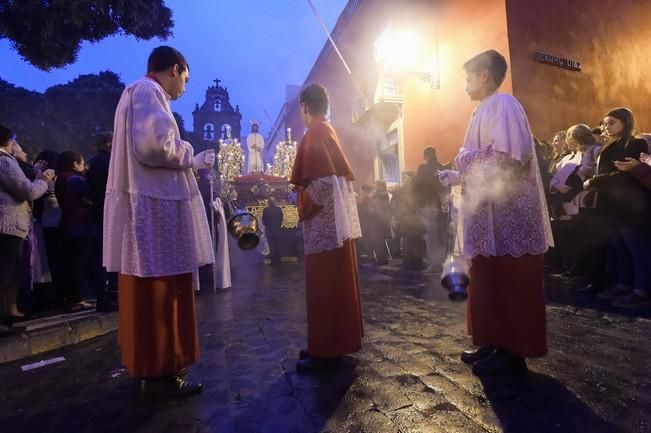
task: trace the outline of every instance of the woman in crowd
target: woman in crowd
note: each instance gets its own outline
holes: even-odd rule
[[[590,128],[583,124],[577,124],[568,129],[566,137],[568,152],[556,165],[556,171],[550,181],[549,188],[552,195],[557,197],[556,201],[560,204],[561,215],[577,215],[579,211],[580,201],[585,194],[582,193],[582,183],[593,175],[594,155],[591,151],[596,144]]]
[[[615,165],[618,170],[628,172],[651,194],[651,156],[646,153],[641,153],[639,162],[636,158],[627,157],[625,161],[616,161]],[[633,293],[629,298],[634,298],[636,302],[631,303],[630,299],[616,300],[612,303],[616,306],[626,308],[648,308],[651,304],[649,300],[651,294],[650,291],[651,287],[644,289],[635,289]],[[646,237],[647,241],[651,240],[651,230],[647,227],[647,231],[638,234],[639,237]]]
[[[547,170],[548,176],[553,176],[556,171],[556,166],[560,161],[567,153],[567,148],[566,139],[567,133],[564,129],[563,131],[559,131],[554,134],[552,140],[552,148],[551,157],[549,160],[549,165]]]
[[[43,196],[34,202],[34,215],[35,219],[42,227],[47,259],[51,277],[51,283],[46,286],[46,290],[40,297],[44,307],[50,308],[63,302],[63,289],[60,285],[59,265],[61,256],[59,252],[60,241],[59,238],[59,225],[61,218],[61,211],[54,191],[55,181],[53,180],[48,183],[48,190]],[[44,150],[38,154],[35,160],[44,162],[44,166],[51,168],[56,168],[58,164],[58,152],[48,150]]]
[[[47,183],[53,179],[55,173],[51,170],[36,171],[35,180],[31,181],[25,176],[16,159],[11,152],[14,139],[13,131],[5,126],[0,125],[0,316],[3,322],[0,326],[4,332],[11,327],[12,322],[23,317],[16,304],[18,286],[17,275],[15,271],[16,263],[30,230],[32,216],[30,202],[43,195],[47,189]]]
[[[55,186],[55,195],[62,212],[61,220],[59,225],[61,240],[61,266],[60,271],[62,287],[64,291],[63,296],[69,310],[75,311],[93,306],[83,301],[81,295],[86,278],[88,263],[91,247],[91,209],[90,188],[84,176],[85,165],[83,156],[79,152],[67,151],[59,155],[57,178]]]
[[[641,154],[649,150],[646,141],[634,138],[635,128],[635,119],[633,113],[628,108],[617,108],[608,112],[604,119],[604,129],[610,140],[602,148],[599,157],[595,176],[587,180],[583,186],[587,189],[594,189],[597,193],[597,205],[605,214],[609,222],[608,226],[612,227],[611,238],[617,253],[617,285],[597,296],[603,299],[616,300],[618,306],[634,309],[651,307],[651,299],[647,292],[651,287],[651,249],[648,238],[651,210],[651,202],[649,192],[628,172],[618,170],[615,163],[619,161],[625,162],[629,158],[639,160]]]
[[[567,130],[566,142],[569,152],[557,165],[556,172],[550,181],[551,201],[558,219],[552,224],[555,233],[556,244],[561,256],[560,261],[565,262],[570,269],[565,273],[569,276],[576,276],[579,267],[578,262],[585,252],[586,237],[578,221],[580,210],[584,205],[583,200],[587,192],[583,191],[583,182],[594,174],[593,170],[595,159],[593,150],[596,144],[590,127],[584,124],[578,124],[571,127]]]

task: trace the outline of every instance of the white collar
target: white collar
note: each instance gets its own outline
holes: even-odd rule
[[[4,153],[11,157],[15,159],[15,156],[3,149],[0,149],[0,152]]]

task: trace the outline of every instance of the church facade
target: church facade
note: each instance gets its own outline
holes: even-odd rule
[[[224,137],[225,131],[230,126],[232,136],[239,139],[241,135],[241,121],[242,117],[238,104],[234,108],[231,103],[227,87],[220,86],[221,79],[214,79],[215,86],[211,86],[206,90],[205,99],[201,105],[197,104],[193,112],[193,129],[195,137],[201,140],[201,148],[206,148],[213,147],[217,143],[219,139]]]

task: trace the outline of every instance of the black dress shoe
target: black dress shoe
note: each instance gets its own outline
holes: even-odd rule
[[[486,357],[473,363],[472,370],[475,375],[484,376],[495,374],[524,373],[527,371],[527,367],[525,359],[512,353],[507,350],[498,348],[493,351],[493,353]]]
[[[305,358],[301,359],[297,362],[296,369],[298,373],[310,373],[320,371],[337,366],[341,360],[341,358],[321,358],[312,356],[308,356]]]
[[[490,355],[494,352],[495,348],[488,346],[484,346],[473,350],[469,350],[463,351],[460,357],[464,363],[471,364],[477,361],[485,358]]]
[[[140,380],[140,391],[145,394],[155,395],[167,397],[180,398],[186,398],[201,393],[203,386],[201,383],[196,383],[186,380],[179,376],[170,376],[168,377],[146,379]]]

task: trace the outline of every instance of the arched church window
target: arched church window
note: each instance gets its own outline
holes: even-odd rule
[[[222,107],[222,103],[220,99],[215,99],[214,102],[213,108],[215,112],[221,111]]]
[[[203,138],[206,140],[212,140],[215,138],[215,134],[214,125],[211,123],[206,123],[203,128]]]
[[[224,123],[221,128],[222,136],[225,138],[231,138],[232,130],[232,128],[230,124],[228,123]]]

